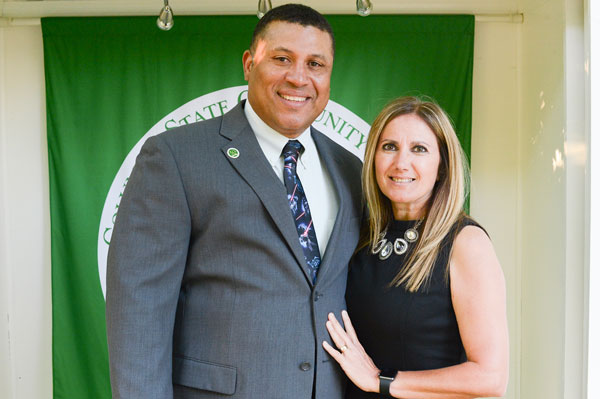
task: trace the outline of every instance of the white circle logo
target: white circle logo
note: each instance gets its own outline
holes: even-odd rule
[[[97,255],[99,275],[103,296],[106,297],[106,271],[107,257],[113,228],[121,198],[134,165],[142,146],[148,138],[178,126],[209,119],[222,115],[246,98],[247,92],[247,86],[237,86],[216,91],[194,99],[174,110],[154,125],[136,144],[127,155],[112,183],[105,201],[99,226]],[[366,122],[346,108],[335,102],[330,100],[322,114],[314,121],[313,126],[360,159],[363,159],[366,140],[370,127]],[[230,149],[232,158],[240,155],[237,149]]]

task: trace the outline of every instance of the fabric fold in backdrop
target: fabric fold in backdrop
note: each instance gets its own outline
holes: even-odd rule
[[[248,46],[257,18],[253,16],[177,17],[175,27],[166,33],[156,28],[155,17],[68,18],[42,18],[46,83],[47,122],[50,182],[53,320],[53,375],[54,399],[77,399],[110,398],[104,303],[105,254],[109,245],[112,222],[136,152],[145,138],[178,125],[215,117],[232,108],[245,94],[241,57]],[[356,16],[328,16],[336,37],[336,51],[331,86],[331,102],[313,125],[361,158],[369,125],[386,102],[401,95],[424,95],[432,97],[450,114],[465,151],[470,155],[474,16],[424,16],[372,15],[367,18]]]

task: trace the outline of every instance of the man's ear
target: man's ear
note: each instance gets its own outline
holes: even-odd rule
[[[249,50],[246,50],[243,54],[242,61],[243,63],[244,77],[247,82],[249,78],[249,74],[253,66],[253,57]]]

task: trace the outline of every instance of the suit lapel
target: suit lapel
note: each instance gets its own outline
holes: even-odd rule
[[[346,230],[347,223],[351,215],[351,195],[346,184],[344,184],[344,178],[341,172],[342,162],[327,140],[318,132],[311,128],[312,137],[318,149],[319,155],[327,170],[336,190],[337,197],[339,201],[339,207],[326,251],[324,253],[317,277],[317,284],[324,279],[332,264],[335,264],[336,254],[336,248],[340,247],[335,243],[343,239],[343,234]]]
[[[273,171],[262,151],[255,135],[245,117],[242,106],[239,105],[223,116],[220,134],[232,141],[221,148],[222,152],[236,171],[252,188],[263,204],[281,233],[300,266],[308,281],[311,280],[303,253],[299,243],[296,229],[287,200],[287,192],[284,186]]]

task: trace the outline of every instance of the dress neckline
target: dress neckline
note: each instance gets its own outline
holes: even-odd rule
[[[408,229],[414,226],[418,221],[419,220],[392,220],[388,226],[388,231],[393,232],[403,232]]]

